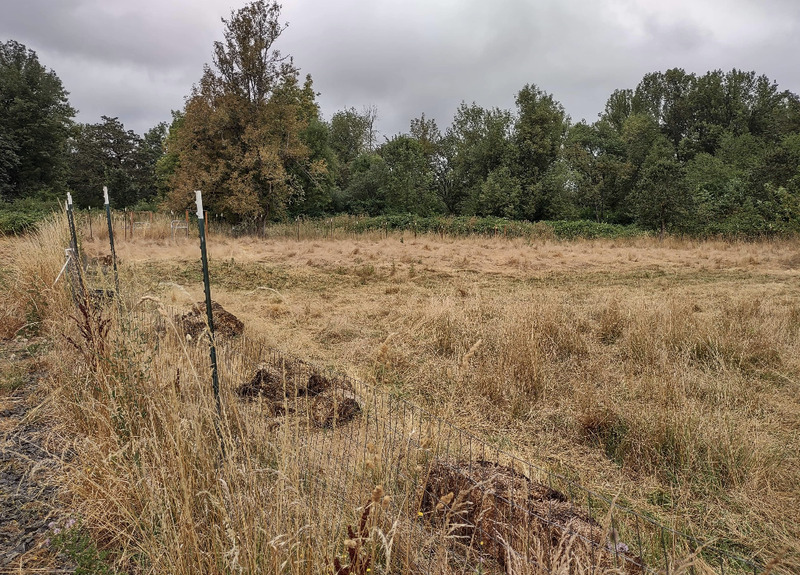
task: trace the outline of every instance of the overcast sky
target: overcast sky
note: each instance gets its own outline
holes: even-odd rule
[[[489,107],[513,108],[514,95],[529,82],[553,94],[574,120],[595,121],[612,89],[634,87],[645,73],[679,66],[696,74],[719,68],[753,70],[767,75],[784,89],[800,92],[800,0],[284,0],[282,18],[290,24],[276,46],[293,57],[302,74],[311,73],[325,118],[343,107],[373,105],[378,107],[379,129],[385,136],[408,130],[409,120],[424,113],[446,128],[461,100]],[[159,122],[170,120],[170,110],[183,108],[184,98],[201,76],[204,63],[210,62],[213,42],[223,37],[221,19],[245,2],[226,0],[0,0],[0,41],[15,39],[37,52],[41,62],[59,75],[82,122],[98,122],[101,115],[118,116],[125,126],[140,133]]]

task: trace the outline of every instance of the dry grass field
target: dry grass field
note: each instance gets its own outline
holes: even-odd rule
[[[667,239],[568,241],[410,236],[397,233],[323,240],[209,238],[213,298],[245,323],[245,334],[319,365],[334,368],[423,406],[506,451],[550,469],[699,538],[761,561],[782,557],[776,572],[798,572],[800,565],[800,246],[795,241],[732,242]],[[124,548],[122,563],[146,565],[154,572],[226,571],[199,540],[203,533],[220,542],[217,550],[230,561],[232,548],[245,572],[329,572],[296,532],[305,528],[286,519],[284,542],[277,533],[251,534],[225,550],[225,541],[259,520],[249,514],[221,519],[222,532],[173,519],[174,532],[150,533],[151,540],[136,540],[135,514],[169,514],[153,498],[175,499],[173,513],[207,482],[215,495],[221,488],[202,466],[212,456],[201,450],[185,462],[192,441],[209,435],[206,403],[195,404],[188,425],[172,391],[141,412],[174,414],[130,433],[142,438],[172,437],[170,449],[142,451],[135,470],[120,463],[130,446],[115,439],[100,389],[119,380],[112,368],[84,354],[84,367],[64,358],[76,349],[62,338],[76,331],[62,324],[72,314],[67,296],[50,286],[60,267],[65,239],[52,227],[33,238],[0,240],[0,266],[5,284],[1,337],[12,337],[31,314],[43,317],[59,355],[48,358],[53,375],[48,404],[92,470],[76,470],[69,478],[73,504],[111,548]],[[145,297],[184,311],[203,297],[197,242],[162,236],[118,242],[123,296],[131,308]],[[250,506],[281,498],[254,485],[252,463],[263,451],[254,446],[244,462],[217,472],[227,478],[218,502],[211,494],[206,506],[223,505],[225,490],[251,494]],[[148,367],[159,390],[171,376],[167,358],[157,356]],[[108,253],[104,237],[95,230],[94,239],[83,238],[83,247],[91,257]],[[272,564],[259,566],[253,545],[271,544]],[[284,499],[273,512],[293,518],[292,502]],[[267,444],[276,441],[248,422],[243,425]],[[170,433],[167,418],[186,432],[181,441]],[[193,551],[154,551],[171,542]],[[178,478],[184,492],[164,487],[169,477]]]

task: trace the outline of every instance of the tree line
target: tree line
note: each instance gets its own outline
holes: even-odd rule
[[[40,64],[35,53],[13,40],[0,45],[0,196],[4,203],[46,199],[70,189],[79,207],[99,206],[101,186],[108,185],[115,207],[153,206],[178,211],[190,206],[195,188],[203,190],[207,208],[233,223],[335,214],[492,216],[518,220],[580,220],[635,225],[660,232],[749,235],[800,231],[800,98],[763,75],[737,70],[693,74],[677,68],[645,75],[635,88],[614,90],[596,122],[574,122],[553,95],[530,83],[516,93],[514,109],[488,108],[463,101],[444,130],[423,114],[410,120],[408,131],[383,138],[375,130],[379,111],[373,107],[343,109],[323,119],[311,76],[302,77],[292,58],[274,47],[284,30],[277,3],[257,0],[223,18],[223,39],[213,45],[212,59],[181,110],[140,137],[115,118],[103,117],[97,124],[79,124],[58,76]]]

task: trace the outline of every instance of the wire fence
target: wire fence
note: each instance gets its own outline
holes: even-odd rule
[[[224,405],[260,412],[262,424],[274,430],[286,457],[297,474],[300,496],[310,499],[323,497],[338,510],[321,516],[323,530],[333,534],[352,534],[353,512],[380,483],[395,517],[401,518],[405,530],[415,542],[415,572],[432,573],[438,547],[444,546],[468,571],[488,560],[506,572],[525,572],[520,566],[533,566],[541,572],[563,571],[560,566],[581,562],[591,573],[612,570],[627,573],[672,573],[677,572],[758,573],[764,566],[757,560],[740,557],[723,548],[697,540],[540,465],[523,460],[403,398],[342,373],[324,369],[268,345],[261,339],[243,336],[217,339],[217,354]],[[156,347],[163,338],[183,336],[182,316],[178,310],[122,311],[130,328],[153,339]],[[191,349],[195,366],[208,362],[208,338],[195,335]],[[71,268],[74,293],[81,291],[83,279]],[[173,334],[163,328],[165,320],[173,323]]]
[[[758,573],[764,565],[693,538],[542,466],[523,460],[403,398],[342,373],[322,368],[268,345],[261,339],[243,336],[217,339],[219,370],[224,400],[266,414],[265,424],[273,427],[298,474],[306,498],[325,496],[338,512],[325,515],[325,531],[346,535],[347,526],[353,523],[353,512],[379,482],[390,497],[395,515],[406,519],[406,528],[417,533],[416,540],[430,544],[429,565],[417,559],[419,572],[432,572],[436,545],[445,545],[468,567],[488,560],[512,573],[521,571],[513,565],[533,565],[542,572],[556,572],[556,562],[584,562],[591,572],[616,569],[625,573]],[[130,320],[143,332],[164,321],[162,313],[138,311]],[[197,362],[207,361],[207,337],[194,337]],[[180,310],[167,311],[180,328]]]

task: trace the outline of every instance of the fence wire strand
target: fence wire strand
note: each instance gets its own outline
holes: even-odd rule
[[[293,451],[290,455],[306,498],[324,497],[338,509],[325,528],[342,535],[356,521],[352,510],[360,508],[379,481],[390,498],[393,515],[403,518],[410,537],[419,537],[416,555],[430,558],[428,565],[416,565],[421,572],[432,572],[439,551],[430,541],[447,546],[449,556],[467,565],[488,560],[509,568],[509,564],[533,564],[540,573],[552,572],[543,557],[552,557],[569,544],[591,557],[591,572],[614,568],[626,573],[673,573],[676,560],[695,554],[707,567],[719,573],[756,573],[761,565],[680,532],[551,470],[510,454],[405,399],[344,374],[316,366],[300,358],[270,347],[258,339],[242,336],[218,343],[220,376],[225,398],[237,402],[236,390],[262,368],[281,375],[285,391],[281,409],[271,411],[267,421],[284,440],[275,443]],[[314,411],[329,390],[311,398],[309,381],[320,378],[342,394],[333,398],[332,416],[326,419]],[[130,323],[144,333],[148,326],[164,321],[151,311],[141,309],[132,313]],[[350,397],[359,405],[356,416],[339,419],[338,408]],[[251,409],[265,407],[260,398]],[[202,363],[202,348],[195,354]]]

